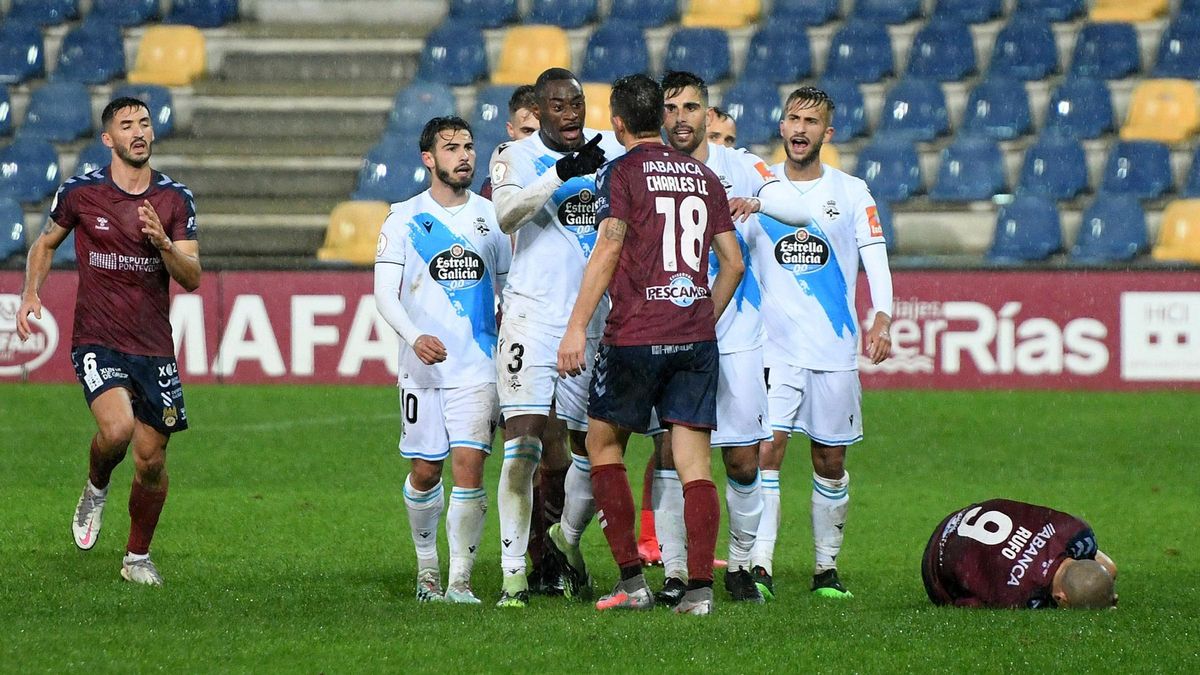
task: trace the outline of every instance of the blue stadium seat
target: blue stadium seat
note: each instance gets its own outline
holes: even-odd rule
[[[175,122],[173,101],[170,89],[164,86],[149,84],[127,84],[115,89],[112,94],[113,99],[120,97],[130,97],[140,100],[148,106],[156,139],[162,139],[173,135]]]
[[[89,19],[102,19],[126,27],[141,25],[157,18],[160,13],[160,0],[93,0]]]
[[[518,6],[516,0],[450,0],[449,18],[475,25],[481,28],[498,28],[504,25],[518,20]]]
[[[54,192],[61,181],[61,171],[56,150],[50,142],[36,137],[19,136],[10,144],[0,151],[0,164],[5,168],[0,174],[0,195],[9,196],[23,203],[34,203],[43,200]]]
[[[66,80],[91,84],[102,84],[125,75],[126,69],[124,45],[121,30],[116,24],[90,17],[65,35],[58,55],[56,68],[52,76],[54,80]]]
[[[996,263],[1017,263],[1042,261],[1063,250],[1061,226],[1058,210],[1054,202],[1038,195],[1017,195],[1012,202],[1001,207],[998,214],[992,243],[986,255],[987,260]]]
[[[5,85],[0,85],[0,136],[7,136],[11,135],[13,130],[12,111],[12,105],[8,87]]]
[[[1007,190],[1001,151],[996,141],[986,136],[960,135],[953,143],[942,151],[937,180],[930,192],[930,198],[936,201],[960,201],[987,200]]]
[[[790,25],[798,27],[818,26],[830,22],[839,16],[840,10],[840,0],[774,0],[770,14],[770,23],[778,25]]]
[[[913,78],[907,78],[898,82],[889,90],[883,106],[877,131],[916,141],[929,141],[949,131],[949,116],[944,95],[940,86],[936,81]]]
[[[14,255],[25,251],[25,240],[24,211],[18,202],[9,197],[0,197],[0,264]]]
[[[492,85],[481,89],[477,94],[473,109],[471,123],[476,136],[492,139],[498,138],[507,140],[508,102],[515,88],[507,85]]]
[[[76,263],[75,246],[75,234],[73,229],[55,251],[52,258],[52,266],[58,268],[74,268]],[[48,215],[46,220],[49,220]]]
[[[1012,140],[1030,131],[1032,123],[1028,94],[1023,82],[1007,78],[991,77],[979,83],[970,93],[961,127],[964,132],[985,134],[997,140]]]
[[[627,21],[610,21],[595,29],[588,41],[580,74],[584,81],[595,82],[612,82],[623,76],[636,73],[648,73],[650,68],[649,53],[641,28],[637,24]]]
[[[728,35],[724,30],[712,28],[678,28],[672,35],[667,46],[665,61],[665,70],[689,71],[697,75],[710,84],[720,81],[730,75],[730,57]]]
[[[1047,21],[1058,22],[1070,20],[1082,15],[1086,9],[1085,0],[1017,0],[1017,11],[1034,14]]]
[[[1048,129],[1026,150],[1019,180],[1020,191],[1045,196],[1055,200],[1072,199],[1088,188],[1086,155],[1083,146],[1075,137]]]
[[[92,131],[92,115],[90,94],[85,84],[69,81],[49,82],[32,92],[19,135],[43,138],[57,142],[71,141]]]
[[[833,100],[835,107],[832,123],[834,130],[834,141],[840,144],[867,132],[867,121],[864,98],[858,85],[851,80],[822,80],[818,87]]]
[[[111,163],[111,149],[104,144],[102,140],[97,139],[80,150],[71,176],[75,176],[85,174],[107,166]]]
[[[1200,79],[1200,9],[1195,19],[1188,21],[1178,18],[1167,27],[1162,36],[1158,47],[1156,60],[1152,77],[1162,78]]]
[[[1140,55],[1135,28],[1130,23],[1105,22],[1085,25],[1079,32],[1075,44],[1069,75],[1080,77],[1089,77],[1101,79],[1116,79],[1125,77],[1137,72],[1140,68]]]
[[[7,19],[23,22],[30,22],[43,26],[57,25],[79,18],[79,5],[78,0],[12,0],[11,5]]]
[[[955,17],[937,15],[916,33],[909,54],[907,72],[910,76],[932,79],[939,81],[959,81],[976,70],[974,42],[968,25]]]
[[[1067,78],[1051,95],[1043,125],[1044,129],[1053,129],[1072,134],[1081,139],[1093,139],[1112,131],[1114,127],[1114,112],[1111,94],[1105,81],[1088,78]]]
[[[1102,187],[1105,191],[1131,195],[1141,199],[1149,199],[1159,197],[1171,189],[1173,182],[1171,169],[1169,148],[1164,144],[1152,141],[1128,141],[1122,140],[1114,143],[1110,150],[1104,170]]]
[[[1187,175],[1183,192],[1184,197],[1195,198],[1200,197],[1200,146],[1196,146],[1198,147],[1193,155],[1190,167]]]
[[[855,0],[852,14],[853,18],[888,24],[900,24],[919,17],[921,12],[921,0]]]
[[[1039,80],[1059,70],[1059,59],[1054,34],[1049,24],[1039,17],[1031,14],[1015,14],[999,32],[993,48],[989,70],[989,75],[1009,77],[1022,80]]]
[[[967,23],[979,23],[988,21],[1000,16],[1003,10],[1003,0],[938,0],[934,13],[934,17],[945,16],[954,18]]]
[[[421,53],[417,78],[453,86],[469,85],[486,77],[488,70],[486,48],[482,32],[472,25],[448,19],[428,34]]]
[[[882,23],[851,19],[847,22],[833,35],[823,76],[827,78],[848,80],[858,83],[873,83],[892,73],[894,69],[893,55],[889,33]]]
[[[453,92],[443,85],[419,80],[411,83],[396,94],[393,106],[389,116],[387,131],[388,135],[414,136],[420,132],[426,122],[433,116],[450,115],[456,114],[456,101]]]
[[[164,19],[162,23],[171,24],[184,24],[202,28],[213,28],[222,26],[236,18],[237,14],[237,0],[172,0],[170,11]]]
[[[770,24],[753,35],[750,42],[741,79],[767,82],[777,85],[796,82],[808,77],[812,70],[812,61],[810,44],[806,32],[802,30],[795,30],[791,27]]]
[[[921,192],[923,188],[918,154],[912,140],[877,136],[874,140],[859,152],[855,174],[866,182],[873,196],[880,201],[897,202],[904,201],[914,194]]]
[[[1103,263],[1128,261],[1149,250],[1150,245],[1145,214],[1138,200],[1132,196],[1100,193],[1084,212],[1076,240],[1070,251],[1071,261],[1086,263]]]
[[[876,202],[877,213],[884,235],[886,242],[886,249],[889,254],[896,252],[897,244],[894,228],[894,224],[891,206],[888,202],[880,200]]]
[[[477,192],[481,189],[485,180],[489,175],[489,162],[496,147],[501,143],[509,140],[506,133],[502,138],[478,136],[474,138],[476,154],[476,164],[475,174],[471,189]]]
[[[597,14],[597,0],[533,0],[533,4],[530,12],[525,18],[526,23],[555,25],[567,29],[577,28],[595,21]]]
[[[723,95],[722,106],[737,122],[738,145],[747,146],[766,143],[778,137],[782,102],[777,89],[773,84],[767,82],[743,80],[735,85]]]
[[[609,20],[621,20],[631,22],[643,28],[656,27],[679,20],[678,0],[612,0],[609,16]]]
[[[350,199],[357,200],[374,200],[390,202],[404,201],[425,190],[429,184],[428,169],[422,164],[416,138],[386,137],[368,152],[359,173],[356,190]]]
[[[19,84],[31,79],[44,77],[45,72],[45,59],[43,38],[40,30],[36,25],[9,18],[0,28],[0,83]]]

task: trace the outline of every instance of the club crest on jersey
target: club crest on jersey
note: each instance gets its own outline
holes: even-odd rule
[[[558,206],[558,219],[563,226],[571,229],[578,234],[585,234],[595,230],[596,222],[596,202],[594,192],[588,188],[584,188],[565,199]]]
[[[168,427],[174,427],[178,420],[178,412],[176,407],[172,406],[164,408],[162,418],[164,425]]]
[[[775,256],[778,263],[786,269],[795,273],[805,273],[815,271],[825,266],[831,257],[831,250],[827,241],[812,233],[808,229],[800,228],[794,234],[782,237],[775,245]]]
[[[674,276],[667,285],[646,287],[646,300],[660,300],[669,301],[680,307],[689,307],[698,299],[709,298],[709,288],[702,286],[697,286],[686,273],[681,273]]]
[[[830,219],[834,219],[841,215],[837,205],[836,201],[831,199],[827,201],[823,208],[825,215]]]
[[[477,233],[481,236],[485,236],[490,233],[490,229],[483,217],[477,217],[474,222]]]
[[[442,286],[450,290],[459,290],[472,287],[480,282],[486,275],[484,261],[479,255],[456,242],[448,249],[437,254],[429,263],[429,274]]]

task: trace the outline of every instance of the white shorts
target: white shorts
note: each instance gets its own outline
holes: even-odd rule
[[[497,395],[494,382],[465,387],[445,388],[417,388],[401,389],[400,399],[403,424],[399,448],[403,458],[431,461],[443,461],[452,447],[468,447],[490,454],[495,424]]]
[[[771,437],[768,422],[767,387],[763,376],[762,349],[752,350],[719,355],[719,375],[717,397],[717,429],[711,434],[711,447],[736,447],[756,444]]]
[[[506,419],[525,414],[548,416],[553,401],[557,417],[563,421],[570,430],[586,432],[588,395],[599,338],[587,340],[585,359],[586,369],[580,376],[561,378],[557,371],[557,359],[560,337],[548,334],[543,327],[526,322],[505,319],[500,327],[496,358],[498,381],[500,412]]]
[[[799,432],[822,444],[830,446],[846,446],[861,440],[863,436],[861,413],[861,384],[856,370],[838,371],[816,371],[789,365],[775,365],[769,369],[768,407],[772,431]]]

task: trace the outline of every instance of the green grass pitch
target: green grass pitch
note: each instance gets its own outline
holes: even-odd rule
[[[495,497],[499,460],[488,463],[490,511],[474,582],[483,607],[419,606],[413,598],[415,562],[399,489],[407,468],[396,452],[398,407],[394,388],[189,386],[187,392],[192,430],[175,439],[169,453],[171,492],[153,548],[167,585],[162,590],[133,587],[119,580],[119,561],[129,526],[125,506],[132,469],[129,460],[117,470],[100,544],[89,553],[75,550],[67,525],[86,474],[86,450],[93,423],[75,386],[2,385],[0,391],[0,671],[339,672],[977,672],[1200,671],[1200,469],[1200,396],[1187,392],[1133,394],[868,392],[865,399],[866,440],[851,450],[852,502],[840,572],[856,598],[843,602],[813,599],[807,591],[812,562],[808,517],[810,467],[806,441],[796,438],[782,476],[784,522],[776,556],[777,602],[757,607],[720,603],[713,617],[679,617],[661,609],[647,614],[600,614],[588,605],[539,597],[527,611],[498,610],[499,572]],[[1102,546],[1120,565],[1120,609],[1102,612],[963,611],[930,606],[918,576],[921,551],[935,524],[953,508],[996,495],[1055,506],[1090,520]],[[585,553],[602,590],[615,580],[616,568],[594,523],[585,536]],[[636,491],[649,445],[639,439],[628,454]]]

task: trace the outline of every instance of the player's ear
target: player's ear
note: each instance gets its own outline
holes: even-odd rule
[[[834,135],[835,131],[834,127],[828,126],[824,133],[823,143],[831,143]]]
[[[422,151],[421,156],[422,162],[425,167],[432,172],[435,168],[435,163],[434,158],[432,153],[428,151]]]
[[[107,131],[103,131],[100,136],[101,139],[107,148],[112,148],[116,145],[111,135]]]
[[[1054,600],[1058,607],[1063,608],[1069,608],[1070,606],[1068,597],[1064,590],[1059,589],[1054,591],[1052,594]]]

